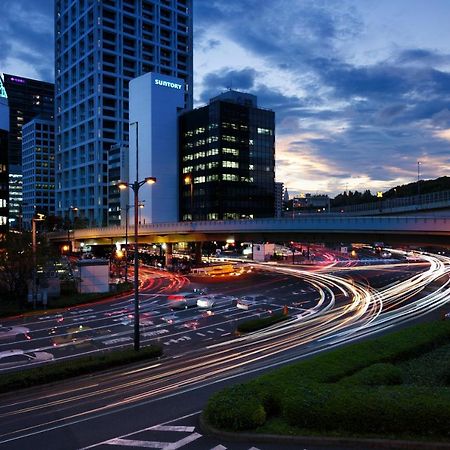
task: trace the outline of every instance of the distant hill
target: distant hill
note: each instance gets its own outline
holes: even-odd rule
[[[331,206],[336,207],[366,203],[374,202],[380,199],[369,190],[362,192],[356,191],[350,191],[339,194],[333,199],[331,199]],[[425,194],[442,191],[450,190],[450,177],[445,176],[432,180],[420,180],[420,193]],[[417,181],[403,185],[394,187],[383,193],[383,199],[406,197],[413,196],[418,194]]]

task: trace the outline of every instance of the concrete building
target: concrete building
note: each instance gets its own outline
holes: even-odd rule
[[[146,73],[153,72],[182,79],[185,84],[184,105],[191,108],[193,99],[192,82],[192,0],[103,0],[98,2],[81,0],[55,0],[55,26],[56,48],[55,68],[56,88],[56,136],[57,186],[56,213],[61,216],[71,206],[77,206],[80,218],[86,218],[91,225],[102,225],[117,223],[120,209],[119,197],[114,179],[108,178],[114,174],[108,171],[108,163],[120,157],[121,149],[125,149],[129,140],[129,81]]]
[[[9,200],[8,177],[8,143],[9,121],[9,111],[7,94],[0,77],[0,240],[8,230],[8,208]]]
[[[140,181],[147,177],[157,177],[157,183],[152,186],[142,186],[139,192],[139,199],[145,206],[141,211],[143,223],[166,222],[173,222],[178,221],[179,168],[178,163],[178,114],[184,107],[184,83],[182,79],[175,78],[153,73],[149,73],[130,81],[130,134],[129,175],[125,181],[131,182]],[[126,202],[133,205],[134,199],[131,189],[122,201],[122,211],[126,206]]]
[[[9,109],[9,117],[10,129],[8,139],[9,206],[9,222],[12,227],[18,227],[22,210],[22,127],[35,117],[39,116],[53,117],[54,111],[54,84],[37,80],[12,75],[4,73],[3,76],[3,83],[8,97]]]
[[[279,218],[282,217],[284,198],[284,184],[281,182],[276,182],[275,185],[275,217]]]
[[[180,220],[215,220],[274,217],[275,211],[275,161],[274,157],[275,123],[274,111],[258,108],[256,96],[249,94],[230,90],[211,99],[209,105],[182,114],[180,118],[180,212]]]
[[[23,126],[22,133],[23,137],[22,142],[23,198],[23,227],[26,229],[31,229],[31,221],[36,213],[43,213],[46,215],[54,215],[55,211],[55,160],[54,121],[37,118]]]

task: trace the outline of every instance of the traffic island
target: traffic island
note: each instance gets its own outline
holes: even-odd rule
[[[359,448],[407,448],[450,449],[450,365],[450,322],[440,321],[416,326],[379,338],[351,345],[275,371],[244,384],[237,385],[216,393],[208,402],[202,418],[203,427],[214,433],[227,433],[222,437],[230,439],[229,433],[236,433],[237,439],[245,439],[249,432],[252,440],[261,439],[276,442],[278,438],[283,442],[311,443],[329,445],[359,446]]]
[[[0,377],[0,393],[9,392],[19,389],[45,384],[51,382],[58,381],[78,376],[119,367],[125,365],[158,358],[163,354],[162,347],[158,345],[151,345],[143,348],[138,352],[132,349],[119,350],[96,354],[91,356],[78,358],[59,362],[52,362],[40,367],[33,368],[19,372],[11,372],[4,374]]]

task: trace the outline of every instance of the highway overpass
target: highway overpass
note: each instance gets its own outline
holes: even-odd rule
[[[182,222],[145,224],[139,226],[139,243],[165,243],[219,241],[230,239],[249,242],[279,242],[293,240],[308,242],[374,242],[379,241],[391,244],[409,244],[450,246],[450,217],[373,216],[369,217],[351,216],[344,214],[311,214],[295,218],[215,221]],[[49,239],[56,243],[63,243],[71,240],[77,246],[82,242],[87,245],[125,243],[125,226],[114,226],[114,227],[92,228],[63,231],[49,233]],[[133,241],[133,226],[129,226],[128,234],[129,243]]]

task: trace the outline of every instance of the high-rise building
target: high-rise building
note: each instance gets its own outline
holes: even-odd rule
[[[146,223],[164,222],[174,222],[178,221],[179,204],[178,200],[179,190],[178,151],[178,116],[184,105],[184,83],[181,79],[153,73],[149,73],[130,81],[130,138],[129,171],[126,180],[129,182],[140,181],[147,177],[157,177],[157,183],[151,187],[143,185],[139,192],[139,198],[145,205],[142,211],[142,215]],[[129,192],[128,204],[133,204],[133,193]],[[127,205],[123,204],[122,209]]]
[[[284,185],[282,182],[276,182],[275,185],[275,217],[279,218],[282,217],[283,205]]]
[[[56,162],[57,186],[56,213],[61,216],[71,205],[78,208],[78,215],[88,220],[91,225],[103,225],[117,221],[118,198],[117,190],[109,176],[108,165],[128,143],[129,137],[128,123],[129,119],[129,81],[148,72],[154,72],[183,79],[185,83],[185,107],[191,107],[193,99],[192,92],[192,0],[55,0],[55,26],[56,48],[55,68],[56,88]]]
[[[210,100],[208,105],[180,115],[179,135],[180,149],[180,220],[212,220],[275,217],[275,161],[274,157],[275,121],[274,111],[258,108],[256,96],[249,94],[230,90]]]
[[[43,213],[46,215],[54,215],[55,209],[55,176],[54,133],[54,121],[37,118],[24,125],[22,131],[22,159],[23,181],[23,226],[27,229],[31,229],[31,221],[36,213]]]
[[[8,229],[8,206],[9,200],[8,177],[8,143],[9,121],[9,112],[7,94],[3,86],[1,78],[0,79],[0,240],[4,236]]]
[[[23,125],[39,115],[43,117],[47,117],[52,118],[54,113],[54,84],[37,80],[12,75],[4,73],[3,76],[3,83],[8,97],[9,109],[9,117],[10,129],[8,137],[8,162],[9,184],[9,220],[11,226],[16,227],[18,223],[18,219],[21,213],[22,203],[22,129]]]

